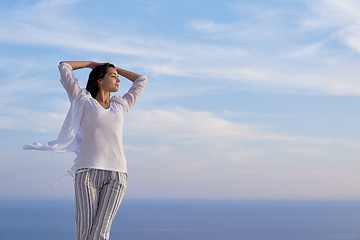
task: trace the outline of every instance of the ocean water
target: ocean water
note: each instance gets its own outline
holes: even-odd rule
[[[138,240],[142,239],[155,240],[193,240],[311,240],[351,240],[360,239],[360,201],[352,201],[318,200],[314,201],[276,200],[140,200],[124,199],[112,227],[110,240]],[[0,240],[59,240],[74,239],[74,200],[4,200],[0,201]]]

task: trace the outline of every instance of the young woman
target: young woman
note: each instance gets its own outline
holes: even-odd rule
[[[77,155],[72,171],[75,175],[76,224],[75,231],[75,240],[109,239],[111,225],[121,202],[127,185],[127,167],[122,140],[123,123],[126,114],[140,96],[147,82],[147,77],[117,67],[108,63],[100,63],[89,61],[64,61],[59,64],[62,85],[67,92],[71,105],[57,140],[50,142],[46,146],[38,143],[24,145],[24,149],[46,150],[56,152],[75,151]],[[80,88],[72,71],[80,68],[92,68],[85,91]],[[133,85],[124,96],[116,95],[110,98],[110,93],[119,91],[119,81],[118,74],[132,81]]]

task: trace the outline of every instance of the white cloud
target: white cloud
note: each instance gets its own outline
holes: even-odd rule
[[[37,3],[33,6],[33,8],[38,9],[45,9],[58,7],[64,5],[70,5],[82,1],[80,0],[44,0]]]
[[[284,54],[284,57],[287,58],[301,58],[308,57],[312,56],[320,50],[324,44],[324,41],[319,41],[321,42],[317,42],[304,46],[303,46],[298,49]]]
[[[2,95],[3,99],[0,103],[0,129],[5,129],[29,131],[46,132],[57,134],[65,117],[66,112],[70,105],[68,99],[66,98],[61,99],[52,95],[56,93],[64,92],[58,81],[47,79],[35,79],[23,77],[18,77],[15,75],[0,82],[0,88],[4,90]],[[33,100],[29,98],[37,97],[39,94],[46,95],[46,104],[44,100],[35,103],[31,106],[23,107]],[[54,111],[50,112],[41,109],[44,105],[51,106]],[[26,63],[23,67],[26,68]]]
[[[124,147],[126,151],[131,151],[142,152],[146,154],[150,154],[154,156],[158,156],[165,157],[169,156],[169,154],[176,148],[172,147],[163,145],[159,145],[148,147],[142,147],[126,145]]]
[[[264,113],[246,112],[235,112],[227,110],[224,110],[223,113],[228,116],[235,117],[246,117],[250,116],[272,118],[295,118],[301,116],[299,115],[294,114],[278,113]]]
[[[257,13],[258,22],[254,24],[246,24],[239,22],[219,23],[211,19],[190,20],[189,26],[194,30],[207,33],[215,38],[226,39],[230,44],[202,42],[201,38],[196,42],[182,42],[169,38],[120,34],[108,39],[104,37],[108,35],[107,30],[96,26],[89,28],[87,23],[73,17],[64,17],[67,11],[62,11],[58,1],[46,1],[41,3],[41,8],[33,6],[28,9],[18,9],[11,13],[3,15],[4,21],[0,21],[0,41],[22,44],[30,44],[54,46],[103,52],[131,56],[128,61],[147,71],[155,74],[181,76],[216,81],[220,80],[235,85],[248,85],[255,89],[275,91],[293,91],[300,90],[339,95],[360,95],[360,86],[356,79],[360,72],[357,68],[357,63],[342,56],[326,55],[326,40],[321,40],[295,47],[287,52],[275,49],[266,53],[255,53],[238,44],[237,33],[243,40],[248,36],[255,36],[259,39],[268,39],[269,43],[276,41],[284,36],[286,41],[292,41],[286,37],[288,29],[284,30],[276,14],[272,11],[264,9]],[[344,35],[343,41],[354,49],[360,48],[360,42],[356,24],[360,22],[353,9],[357,9],[358,5],[353,1],[338,2],[322,0],[316,7],[326,6],[320,15],[322,20],[330,19],[332,13],[335,23],[344,27],[338,31],[339,35]],[[57,8],[56,12],[50,12],[43,10]],[[267,31],[267,38],[260,35]],[[269,20],[274,26],[269,29]],[[77,1],[70,1],[65,4],[75,3]],[[245,41],[254,41],[252,37]],[[332,67],[337,64],[336,70]]]
[[[245,149],[234,149],[229,151],[224,154],[224,159],[228,159],[233,162],[240,165],[251,165],[253,160],[260,155],[257,151]]]
[[[223,119],[210,112],[197,112],[181,108],[174,109],[136,110],[132,111],[127,118],[126,125],[126,134],[129,136],[150,136],[155,141],[160,138],[161,141],[170,142],[180,140],[191,143],[194,141],[198,142],[205,141],[208,143],[211,142],[215,145],[223,147],[227,145],[232,147],[237,146],[244,140],[249,141],[275,141],[293,143],[297,142],[309,144],[324,145],[338,143],[352,145],[350,143],[336,139],[316,138],[309,136],[292,136],[279,134],[271,132],[260,125],[250,124],[244,124],[240,122],[236,122]],[[295,149],[302,149],[298,147]]]
[[[279,29],[277,29],[277,25],[271,23],[268,18],[267,20],[255,21],[241,22],[220,23],[215,21],[211,19],[195,19],[189,21],[188,26],[189,29],[195,30],[195,31],[201,39],[209,40],[224,40],[232,44],[241,45],[245,44],[250,41],[259,42],[266,42],[266,40],[270,40],[277,37],[279,33]]]
[[[216,23],[212,20],[208,19],[200,19],[198,20],[194,20],[191,22],[190,22],[189,26],[194,29],[200,31],[212,33],[217,33],[225,30],[229,30],[233,27],[230,25],[220,24]]]
[[[313,8],[314,16],[306,20],[314,20],[309,23],[314,23],[315,28],[316,27],[343,26],[343,24],[356,24],[360,23],[360,18],[358,12],[360,7],[360,3],[355,0],[345,0],[341,1],[331,0],[321,0],[319,1],[307,1],[309,5]],[[307,21],[304,22],[307,23]]]
[[[334,139],[326,139],[303,136],[291,136],[273,133],[258,125],[235,122],[223,119],[210,112],[196,112],[181,108],[167,110],[133,110],[127,117],[125,124],[125,137],[138,140],[138,146],[126,145],[126,150],[141,152],[155,156],[161,157],[176,156],[180,151],[183,156],[189,154],[188,158],[192,156],[200,158],[207,156],[210,160],[224,157],[230,161],[246,163],[256,156],[259,156],[258,152],[263,151],[262,146],[276,146],[280,143],[288,145],[286,152],[291,152],[299,154],[307,154],[318,155],[324,151],[318,148],[328,145],[338,144],[358,147],[359,143],[350,143],[342,140]],[[43,112],[21,108],[9,107],[7,115],[0,115],[0,125],[2,129],[8,129],[43,132],[50,133],[56,136],[60,129],[66,113],[50,112]],[[249,149],[244,145],[249,142],[259,142],[258,147],[254,149]],[[53,101],[55,105],[61,106],[64,111],[66,103],[55,98]],[[305,147],[308,145],[313,145],[313,148]],[[276,152],[281,152],[284,150],[276,150]]]
[[[290,153],[295,155],[298,154],[302,155],[318,156],[322,156],[326,155],[326,152],[324,150],[320,149],[302,146],[293,146],[293,147],[282,149],[277,149],[273,151],[280,152],[285,152]],[[311,141],[315,144],[329,144],[336,142],[334,141],[325,141],[327,140],[320,141],[316,141],[316,143],[313,141],[315,140],[309,140]]]
[[[223,153],[229,151],[231,153],[242,151],[247,157],[252,154],[244,149],[237,149],[246,141],[255,141],[271,143],[282,142],[289,144],[301,143],[303,144],[320,145],[339,144],[353,146],[359,146],[359,143],[349,142],[337,139],[330,139],[316,138],[308,136],[293,136],[278,134],[266,130],[263,126],[231,121],[223,119],[210,112],[197,112],[181,108],[167,110],[162,109],[150,110],[133,110],[127,117],[125,124],[125,133],[127,137],[139,139],[149,138],[149,141],[141,141],[141,146],[126,146],[127,150],[145,152],[155,155],[159,155],[163,156],[167,154],[178,150],[182,147],[188,147],[199,146],[198,153],[205,152],[205,149],[222,149],[219,153]],[[8,114],[4,115],[0,115],[1,129],[7,129],[45,132],[57,135],[65,118],[66,112],[69,106],[68,102],[61,99],[54,98],[47,103],[55,107],[56,112],[46,112],[27,109],[19,107],[7,107]],[[292,147],[293,151],[318,154],[319,150],[299,147]]]
[[[213,114],[209,112],[195,112],[181,108],[177,108],[172,110],[158,110],[133,111],[129,116],[130,119],[127,124],[128,130],[127,130],[130,135],[135,135],[142,134],[165,138],[187,138],[192,139],[201,138],[205,138],[230,137],[228,138],[236,137],[244,139],[255,138],[262,138],[257,131],[255,126],[243,124],[238,124],[213,116]]]
[[[312,29],[328,29],[332,32],[332,36],[340,40],[346,45],[355,51],[360,52],[360,35],[359,31],[360,27],[360,18],[359,14],[360,8],[360,2],[355,0],[345,0],[341,1],[327,0],[320,1],[307,1],[312,8],[314,16],[310,17],[303,21],[303,25],[311,30]]]
[[[154,171],[163,168],[174,173],[199,170],[213,172],[220,168],[222,172],[232,168],[240,173],[239,165],[243,169],[253,169],[257,173],[261,169],[270,173],[277,165],[282,169],[293,172],[294,166],[298,166],[315,164],[315,169],[325,163],[337,161],[341,156],[340,152],[344,149],[355,152],[360,143],[337,139],[318,138],[309,136],[289,135],[272,132],[262,126],[251,124],[244,124],[238,121],[231,121],[223,119],[210,112],[197,112],[180,108],[174,109],[134,110],[129,113],[125,125],[125,138],[131,142],[136,142],[136,146],[127,146],[127,155],[132,159],[141,159],[141,166],[148,171]]]
[[[0,107],[0,128],[3,129],[14,130],[31,131],[49,133],[53,133],[55,138],[60,129],[65,118],[65,114],[44,112],[43,111],[31,110],[27,108],[15,107],[8,106],[5,110],[4,107]],[[50,141],[55,139],[49,139]]]
[[[158,2],[146,0],[136,0],[136,2],[140,4],[140,7],[142,11],[148,14],[152,15],[156,15],[158,13],[160,6],[160,4]]]

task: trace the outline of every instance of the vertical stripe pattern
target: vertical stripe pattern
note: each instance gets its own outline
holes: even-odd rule
[[[105,240],[109,239],[111,225],[117,212],[125,192],[127,184],[127,173],[96,169],[89,169],[87,170],[80,170],[75,177],[75,197],[76,209],[75,218],[76,222],[75,231],[75,240]]]

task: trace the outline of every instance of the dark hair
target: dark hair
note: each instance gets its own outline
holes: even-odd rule
[[[113,64],[107,63],[106,64],[100,65],[96,67],[90,72],[86,88],[87,91],[90,92],[92,97],[95,98],[99,89],[98,84],[98,80],[103,78],[107,72],[108,68],[113,67],[111,68],[115,68],[115,66]]]

